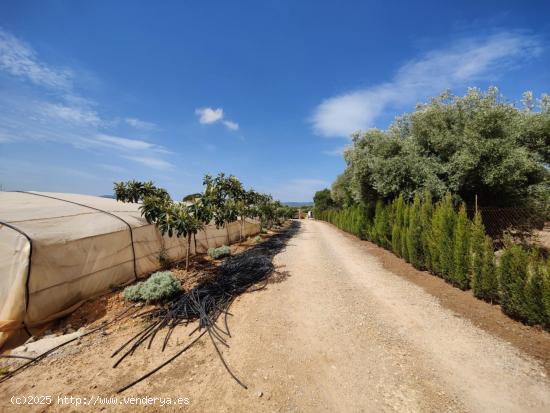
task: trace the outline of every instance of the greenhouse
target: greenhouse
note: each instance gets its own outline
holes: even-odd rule
[[[29,333],[32,328],[70,313],[88,299],[101,294],[113,288],[146,276],[160,267],[159,258],[161,254],[169,260],[178,260],[186,255],[186,240],[174,237],[162,236],[155,226],[146,222],[139,210],[139,204],[118,202],[114,199],[75,194],[34,192],[0,192],[0,347],[12,335],[25,331]],[[240,224],[234,221],[225,228],[217,228],[211,224],[197,234],[196,252],[204,252],[211,247],[215,247],[238,240],[240,236]],[[243,236],[249,236],[259,232],[259,222],[246,221]],[[189,253],[195,253],[194,242]]]

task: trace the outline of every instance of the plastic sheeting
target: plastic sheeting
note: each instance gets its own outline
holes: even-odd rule
[[[186,251],[186,239],[162,236],[156,227],[147,223],[140,215],[139,204],[118,202],[112,199],[76,194],[31,192],[0,192],[0,347],[11,333],[25,327],[34,327],[72,312],[87,299],[108,291],[111,287],[123,285],[149,274],[160,267],[159,258],[161,251],[170,261],[184,258]],[[205,231],[197,234],[197,250],[202,253],[208,248],[227,244],[228,235],[231,243],[240,238],[240,223],[234,222],[226,228],[217,228],[212,225],[207,226]],[[260,229],[259,222],[246,220],[243,236],[258,234]],[[194,254],[194,242],[189,251]]]

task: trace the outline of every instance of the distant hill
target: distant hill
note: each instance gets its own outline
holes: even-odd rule
[[[283,202],[284,205],[292,207],[313,207],[314,203],[312,202]]]
[[[115,199],[117,198],[113,195],[100,195],[100,197],[105,198]]]

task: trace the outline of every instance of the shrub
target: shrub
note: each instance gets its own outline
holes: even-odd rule
[[[544,263],[539,256],[537,252],[533,252],[530,257],[530,273],[526,282],[524,294],[525,299],[524,310],[524,317],[527,322],[531,324],[545,324],[545,318],[544,293],[543,289],[544,285]]]
[[[545,322],[546,326],[550,326],[550,256],[547,261],[546,270],[545,276],[543,282],[543,300],[545,311]]]
[[[485,231],[480,212],[476,211],[471,229],[470,250],[470,275],[471,285],[474,295],[479,298],[483,298],[482,287],[482,270],[485,248]]]
[[[409,226],[409,222],[410,208],[408,204],[404,204],[403,209],[403,214],[401,223],[400,228],[400,254],[403,259],[409,262],[408,250],[407,243],[408,232]]]
[[[406,235],[406,239],[407,253],[409,261],[415,268],[421,268],[423,259],[422,229],[421,222],[421,203],[420,196],[416,195],[411,206],[410,205],[409,214],[408,229]]]
[[[258,243],[262,241],[262,238],[258,235],[255,237],[254,237],[253,241],[256,243]]]
[[[469,270],[469,260],[470,224],[466,212],[464,203],[460,208],[459,212],[457,216],[454,234],[453,249],[453,264],[452,273],[450,277],[452,283],[464,291],[470,287]]]
[[[420,261],[420,264],[422,268],[433,271],[432,258],[430,252],[430,235],[432,232],[432,226],[433,204],[432,198],[430,192],[427,191],[424,195],[421,206],[420,213],[421,239],[423,256]]]
[[[229,247],[225,245],[222,246],[217,248],[209,248],[208,251],[208,255],[215,259],[219,259],[231,255],[231,251]]]
[[[484,241],[482,254],[481,273],[480,281],[478,287],[478,297],[492,303],[495,303],[499,301],[499,296],[498,273],[495,263],[494,248],[492,239],[488,236],[486,236]]]
[[[402,256],[401,246],[402,232],[404,217],[404,201],[402,196],[400,196],[394,200],[391,206],[393,222],[392,221],[391,243],[391,247],[393,252],[398,256]]]
[[[510,240],[507,240],[506,247],[501,258],[500,269],[500,286],[501,294],[500,298],[503,311],[512,317],[525,320],[525,311],[524,306],[525,300],[524,291],[528,273],[528,267],[529,257],[527,252],[517,245],[513,245]]]
[[[154,302],[163,300],[171,297],[177,294],[181,289],[180,282],[175,278],[171,272],[167,271],[163,272],[157,272],[151,275],[146,281],[138,282],[137,284],[126,287],[123,292],[123,297],[128,300],[133,301],[137,301]]]
[[[377,244],[384,248],[391,248],[391,234],[392,230],[389,219],[388,208],[384,205],[383,201],[379,200],[376,205],[374,222],[373,231],[373,241]]]
[[[432,221],[429,245],[430,254],[432,261],[432,270],[437,274],[450,281],[454,262],[454,250],[453,246],[456,217],[456,213],[453,207],[451,195],[447,194],[442,200],[437,203],[432,216]]]

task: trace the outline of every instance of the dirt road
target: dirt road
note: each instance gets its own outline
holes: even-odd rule
[[[550,384],[540,364],[508,343],[487,333],[440,305],[437,300],[415,285],[385,269],[376,257],[367,254],[352,239],[326,223],[302,220],[301,229],[275,261],[278,271],[274,282],[261,291],[243,295],[232,307],[230,348],[222,351],[233,371],[250,387],[246,391],[234,383],[222,368],[212,346],[206,342],[128,392],[134,396],[182,396],[191,399],[187,411],[240,411],[373,412],[381,411],[416,412],[535,412],[550,411]],[[153,366],[163,359],[144,351],[141,359],[133,357],[126,370],[114,370],[100,356],[126,337],[120,335],[101,338],[91,346],[58,359],[48,366],[38,366],[3,385],[2,393],[11,394],[23,392],[65,394],[94,393],[108,395],[114,385],[128,382],[143,363]],[[51,406],[49,411],[59,410],[60,406]],[[157,411],[177,410],[168,407]],[[121,412],[127,408],[116,406]],[[189,340],[182,334],[181,341]]]

